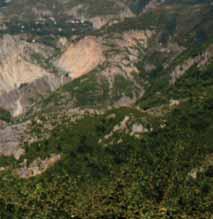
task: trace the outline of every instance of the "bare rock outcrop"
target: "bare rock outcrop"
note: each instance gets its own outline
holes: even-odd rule
[[[48,75],[48,72],[39,66],[34,64],[27,61],[25,57],[28,52],[28,50],[33,49],[30,44],[24,41],[22,41],[14,37],[8,36],[10,35],[5,35],[0,41],[0,95],[6,92],[8,92],[24,84],[33,82],[33,81],[42,77]]]
[[[52,50],[48,47],[39,44],[33,43],[29,43],[26,41],[19,38],[19,36],[15,36],[5,35],[0,41],[0,107],[8,111],[15,117],[19,116],[27,111],[28,107],[32,105],[32,100],[35,100],[39,97],[43,96],[56,89],[66,81],[61,81],[61,77],[49,72],[38,64],[32,62],[32,54],[40,54],[46,59],[52,54]]]
[[[76,42],[73,42],[65,51],[60,58],[56,61],[56,65],[61,69],[69,73],[71,78],[75,79],[92,72],[98,72],[96,79],[97,83],[101,84],[103,80],[107,80],[108,91],[110,96],[115,95],[114,89],[116,85],[115,85],[120,79],[122,80],[129,81],[129,83],[136,88],[132,90],[131,97],[120,89],[118,92],[118,97],[114,103],[114,106],[129,106],[135,103],[138,98],[143,96],[144,92],[144,87],[142,83],[136,80],[137,74],[140,72],[136,65],[141,58],[141,54],[147,47],[151,39],[155,32],[150,30],[145,30],[141,31],[128,31],[120,33],[116,33],[108,35],[107,33],[101,36],[92,36],[86,37]]]
[[[55,90],[62,85],[60,77],[53,75],[50,74],[38,79],[37,79],[31,83],[26,84],[17,89],[14,89],[8,92],[1,95],[0,96],[0,107],[1,107],[10,112],[13,117],[15,117],[19,116],[24,113],[31,107],[32,103],[36,101],[39,97],[47,95],[51,92]]]
[[[110,87],[113,88],[113,84],[117,75],[121,75],[127,79],[133,82],[136,89],[134,90],[139,90],[139,95],[144,95],[144,90],[140,83],[139,85],[134,77],[140,72],[136,66],[140,58],[141,50],[147,48],[150,38],[153,36],[154,32],[149,30],[145,30],[143,31],[128,31],[121,34],[115,34],[110,40],[107,35],[102,39],[102,43],[105,44],[104,51],[106,58],[105,66],[103,70],[102,69],[102,74],[108,79],[110,83]],[[124,96],[114,105],[119,106],[127,106],[133,104],[138,97],[133,97],[129,98],[129,97]]]
[[[26,179],[37,176],[42,174],[48,169],[54,165],[61,160],[61,156],[60,154],[54,155],[56,154],[52,154],[50,157],[43,160],[39,158],[34,160],[34,161],[27,166],[26,161],[26,159],[22,165],[22,167],[16,170],[15,171],[16,175],[17,175],[21,178]]]
[[[138,72],[134,65],[138,60],[139,51],[136,44],[140,43],[146,49],[149,40],[153,33],[153,32],[148,30],[146,31],[134,31],[126,32],[120,36],[109,39],[105,36],[100,38],[94,37],[92,36],[86,37],[75,43],[72,43],[62,55],[57,62],[57,66],[62,69],[70,73],[70,76],[74,79],[86,74],[93,70],[98,66],[103,64],[106,60],[107,64],[107,68],[103,71],[109,74],[113,74],[116,72],[122,71],[130,73],[131,72]]]
[[[149,11],[154,10],[160,6],[164,1],[159,2],[158,0],[153,0],[149,1],[149,2],[145,7],[142,13],[147,13]]]
[[[70,15],[82,20],[86,20],[92,23],[94,28],[95,29],[99,29],[106,25],[110,26],[111,25],[117,22],[120,22],[129,17],[134,17],[135,15],[128,6],[128,4],[124,1],[115,1],[107,6],[106,9],[107,11],[107,7],[112,7],[109,13],[99,13],[98,10],[94,14],[93,7],[94,9],[96,3],[95,2],[87,3],[80,3],[80,2],[70,9],[66,10],[66,14]]]
[[[78,42],[76,43],[72,43],[62,55],[58,61],[57,65],[61,68],[69,72],[72,79],[75,79],[79,77],[88,73],[96,68],[96,67],[104,62],[104,58],[102,46],[98,41],[97,38],[93,37],[89,36],[91,37],[86,37],[82,39]]]
[[[21,143],[23,136],[24,138],[24,133],[27,126],[27,123],[23,123],[21,124],[15,125],[6,127],[2,129],[0,129],[0,158],[1,156],[10,157],[14,156],[13,157],[18,160],[25,152],[25,150],[21,147]]]

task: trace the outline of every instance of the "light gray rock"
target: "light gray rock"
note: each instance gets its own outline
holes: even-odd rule
[[[19,160],[21,156],[25,153],[25,151],[22,147],[21,149],[21,142],[24,135],[25,130],[27,125],[27,123],[22,123],[24,124],[15,125],[6,127],[2,129],[0,129],[0,157],[3,156],[9,157],[12,156],[16,159]]]

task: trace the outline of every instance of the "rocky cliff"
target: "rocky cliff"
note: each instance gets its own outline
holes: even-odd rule
[[[193,0],[122,0],[118,1],[106,0],[15,0],[4,2],[0,1],[0,210],[0,218],[40,218],[65,219],[132,218],[136,219],[147,218],[178,218],[197,219],[212,218],[213,176],[212,136],[213,126],[213,54],[212,46],[213,32],[213,7],[210,1]]]

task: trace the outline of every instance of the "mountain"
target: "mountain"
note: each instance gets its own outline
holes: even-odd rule
[[[168,218],[205,219],[213,217],[213,137],[213,8],[212,1],[190,0],[121,0],[117,1],[107,0],[49,0],[12,0],[0,2],[0,164],[0,218],[37,218],[120,219]]]

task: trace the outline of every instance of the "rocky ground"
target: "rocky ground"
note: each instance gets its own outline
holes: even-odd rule
[[[0,56],[0,107],[10,112],[13,117],[17,117],[25,114],[34,104],[47,95],[72,80],[80,79],[80,83],[83,83],[87,76],[95,72],[98,85],[107,90],[109,96],[112,96],[116,100],[112,103],[114,107],[127,106],[131,106],[144,95],[146,86],[145,76],[143,81],[138,80],[138,76],[146,72],[153,72],[158,68],[156,64],[152,62],[152,54],[162,54],[167,60],[163,63],[164,67],[170,72],[170,84],[173,84],[193,66],[196,64],[200,68],[210,62],[212,58],[212,50],[210,46],[200,54],[194,57],[190,57],[182,63],[173,66],[173,60],[187,49],[173,40],[171,40],[165,45],[160,44],[155,41],[160,39],[160,33],[152,26],[140,29],[132,29],[110,32],[110,28],[116,26],[120,22],[125,24],[125,18],[129,18],[137,16],[126,7],[126,2],[116,3],[115,8],[119,6],[120,14],[114,14],[113,9],[111,14],[102,15],[96,14],[90,14],[91,8],[87,8],[84,3],[67,7],[64,15],[63,20],[73,30],[80,25],[83,29],[85,22],[92,22],[95,29],[94,33],[89,33],[82,35],[80,33],[69,36],[60,36],[54,40],[54,46],[45,44],[37,37],[44,37],[39,35],[40,31],[33,35],[33,28],[42,28],[42,23],[50,22],[53,27],[60,28],[57,23],[61,13],[60,9],[54,18],[54,8],[58,3],[52,4],[52,9],[49,4],[39,5],[35,4],[30,14],[27,8],[17,10],[22,10],[24,16],[38,16],[29,30],[27,30],[28,26],[20,19],[17,23],[17,30],[12,35],[7,32],[10,30],[10,23],[13,19],[13,7],[21,5],[21,0],[14,3],[8,3],[7,7],[2,10],[2,31],[8,33],[3,35],[1,39]],[[16,150],[20,145],[19,132],[24,133],[25,125],[20,125],[19,128],[7,126],[1,130],[2,136],[6,135],[1,139],[2,151],[3,156],[11,154],[17,157]],[[160,10],[161,4],[155,1],[150,1],[145,7],[140,16],[147,13]],[[70,100],[66,99],[67,93],[63,92],[58,104],[63,106],[66,101],[71,105],[75,106],[76,102],[75,96]],[[113,90],[117,87],[118,78],[121,84],[126,83],[125,80],[132,83],[130,87],[126,90],[129,85],[125,85],[120,91]],[[5,144],[13,145],[6,150]],[[73,89],[78,91],[79,87],[74,85]],[[143,62],[143,69],[137,64]],[[9,141],[10,132],[14,137]],[[38,10],[38,7],[43,7],[43,10]],[[106,3],[106,7],[110,7],[110,4]],[[166,10],[173,10],[167,7]],[[61,32],[65,31],[62,27]],[[53,28],[48,31],[54,31]],[[11,16],[7,16],[9,12]],[[9,18],[5,21],[5,17]],[[80,101],[76,106],[79,106]]]
[[[60,218],[111,218],[185,218],[210,218],[211,212],[212,152],[212,110],[212,64],[213,60],[212,5],[208,2],[178,1],[135,1],[127,0],[115,1],[107,0],[57,1],[14,0],[7,2],[0,1],[0,169],[0,207],[4,213],[10,210],[23,218],[52,218],[53,214]],[[0,217],[7,218],[0,211]],[[23,208],[17,203],[24,203]],[[54,212],[55,207],[61,211]],[[12,203],[9,209],[8,200]],[[181,186],[177,188],[177,180]],[[82,211],[82,202],[85,207]]]

